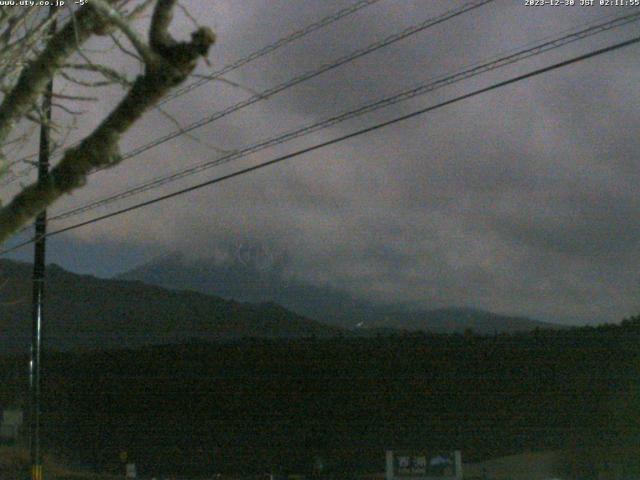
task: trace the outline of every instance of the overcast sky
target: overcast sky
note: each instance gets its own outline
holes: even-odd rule
[[[223,255],[233,245],[257,245],[286,256],[289,275],[343,289],[359,297],[383,303],[409,303],[426,307],[472,306],[498,312],[568,323],[609,323],[640,312],[640,219],[639,173],[640,79],[639,46],[633,46],[488,93],[244,176],[56,237],[49,242],[48,259],[74,271],[109,277],[173,250],[197,259]],[[93,175],[88,185],[50,210],[55,213],[218,155],[215,148],[231,150],[372,101],[406,88],[567,32],[600,19],[632,12],[632,7],[526,7],[523,0],[498,0],[345,65],[197,130],[155,148],[111,170]],[[446,0],[383,0],[227,75],[227,79],[258,92],[419,22],[465,3]],[[194,18],[215,30],[219,38],[200,74],[210,72],[356,1],[346,0],[182,0]],[[639,34],[635,23],[345,123],[51,226],[64,226],[311,145],[490,84]],[[148,115],[124,140],[123,152],[176,129],[175,120],[184,126],[252,95],[247,91],[217,80],[165,105],[173,120],[157,112]],[[75,135],[87,130],[117,99],[115,92],[93,107]],[[194,27],[180,14],[173,25],[176,35],[186,36]],[[32,252],[30,247],[13,257],[27,259]],[[115,57],[123,69],[128,61]]]

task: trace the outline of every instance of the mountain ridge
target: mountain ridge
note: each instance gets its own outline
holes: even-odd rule
[[[212,259],[189,263],[183,255],[176,253],[165,255],[117,276],[116,278],[141,281],[167,288],[185,288],[230,299],[245,301],[271,301],[305,317],[327,324],[361,332],[367,329],[387,329],[430,332],[428,333],[462,333],[470,329],[479,334],[510,333],[530,331],[539,328],[564,328],[560,325],[532,319],[522,316],[502,315],[471,307],[451,307],[421,310],[400,305],[377,305],[355,297],[344,291],[328,286],[320,286],[284,276],[282,264],[274,261],[274,268],[269,268],[269,264],[260,258],[258,249],[240,261],[236,259],[223,261]]]
[[[48,347],[57,350],[135,348],[140,346],[184,342],[193,340],[222,341],[250,337],[280,338],[321,337],[340,335],[344,333],[342,329],[321,324],[291,312],[278,305],[266,303],[254,304],[237,302],[188,290],[171,290],[137,281],[102,279],[87,275],[77,275],[52,264],[48,266],[45,294],[45,322],[42,333]],[[4,282],[0,294],[0,349],[6,352],[24,351],[29,346],[31,327],[31,264],[0,259],[0,277]]]

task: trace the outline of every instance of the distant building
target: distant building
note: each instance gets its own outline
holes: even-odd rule
[[[2,418],[0,424],[0,440],[5,441],[14,441],[17,439],[22,427],[24,419],[23,410],[18,408],[4,408],[2,411]]]

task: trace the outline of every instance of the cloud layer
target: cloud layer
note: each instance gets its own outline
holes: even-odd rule
[[[564,322],[603,322],[638,313],[639,197],[637,193],[640,109],[637,45],[486,94],[359,138],[69,234],[67,240],[79,245],[113,244],[141,252],[139,262],[163,251],[178,250],[195,257],[207,257],[235,243],[258,243],[287,254],[289,270],[297,276],[343,288],[359,296],[384,303],[408,302],[428,307],[464,305]],[[97,175],[86,189],[59,207],[75,205],[216,155],[212,146],[232,149],[387,95],[400,89],[597,20],[631,10],[572,7],[527,8],[519,2],[497,1],[347,65],[193,132],[200,142],[183,136],[109,171]],[[231,74],[228,79],[259,91],[455,6],[462,2],[383,1]],[[330,2],[269,0],[244,2],[191,0],[184,3],[201,23],[215,26],[220,40],[211,58],[214,69],[346,5],[347,1]],[[168,191],[294,150],[540,66],[633,36],[633,27],[602,34],[525,62],[346,123],[166,187]],[[177,121],[185,125],[249,96],[248,92],[216,81],[166,106]],[[155,113],[126,140],[131,148],[175,128],[171,120]],[[178,19],[177,32],[191,29],[186,19]],[[105,269],[88,261],[84,271]],[[128,257],[120,269],[136,262]]]

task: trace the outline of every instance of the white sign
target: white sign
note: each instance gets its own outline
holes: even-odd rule
[[[386,480],[458,480],[462,479],[462,470],[461,455],[460,451],[437,452],[431,451],[386,451]]]
[[[126,478],[137,478],[136,464],[132,463],[128,463],[127,465],[126,463]]]

